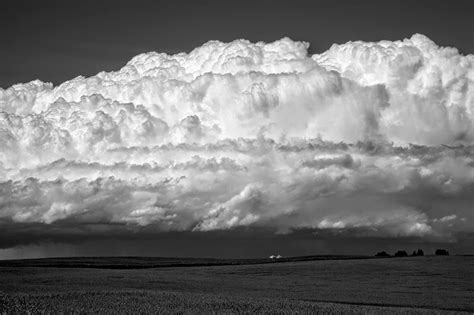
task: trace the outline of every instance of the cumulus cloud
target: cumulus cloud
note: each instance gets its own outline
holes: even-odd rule
[[[454,48],[439,47],[427,37],[418,34],[402,41],[354,42],[333,46],[325,53],[309,56],[308,44],[285,38],[269,44],[238,40],[228,43],[211,41],[189,53],[170,55],[152,52],[136,56],[117,72],[102,72],[90,78],[78,77],[56,87],[38,80],[0,90],[0,223],[4,225],[40,224],[61,226],[105,224],[144,227],[153,226],[159,231],[201,231],[224,230],[242,227],[263,227],[286,233],[296,229],[360,230],[363,235],[449,238],[460,232],[472,232],[474,193],[474,83],[474,55],[463,56]]]

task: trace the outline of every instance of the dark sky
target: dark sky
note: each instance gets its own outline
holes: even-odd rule
[[[121,0],[41,1],[8,0],[2,2],[0,13],[0,26],[2,30],[2,48],[0,52],[0,86],[4,88],[16,83],[39,79],[57,84],[79,75],[91,76],[102,70],[108,71],[118,69],[136,54],[149,51],[161,51],[172,53],[190,50],[211,39],[226,41],[243,38],[253,41],[272,41],[285,36],[310,42],[312,53],[325,51],[333,43],[343,43],[350,40],[374,41],[383,39],[396,40],[408,37],[415,33],[423,33],[440,45],[457,47],[463,54],[474,53],[473,18],[474,0],[444,1],[433,0],[401,1],[302,1],[298,0],[224,1],[125,1]]]

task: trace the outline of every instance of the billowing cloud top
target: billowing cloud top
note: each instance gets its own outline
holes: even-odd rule
[[[349,230],[362,235],[381,236],[414,236],[455,239],[456,233],[472,232],[474,195],[474,55],[461,56],[456,49],[439,47],[425,36],[417,34],[403,41],[353,42],[333,46],[322,54],[308,56],[308,44],[285,38],[269,44],[237,40],[230,43],[211,41],[187,54],[146,53],[136,56],[117,72],[102,72],[90,78],[78,77],[57,86],[37,80],[0,90],[0,223],[13,228],[27,224],[54,225],[76,234],[81,227],[119,225],[136,229],[152,227],[159,231],[210,231],[246,226],[271,228],[285,234],[299,228]]]

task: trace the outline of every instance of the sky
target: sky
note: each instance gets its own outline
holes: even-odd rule
[[[274,253],[289,256],[320,254],[373,254],[379,251],[424,249],[427,254],[441,247],[460,254],[474,253],[474,128],[474,45],[471,1],[397,1],[274,1],[9,1],[0,14],[1,27],[5,30],[0,61],[0,259],[63,256],[133,255],[142,256],[266,257]]]
[[[471,0],[442,1],[438,0],[400,1],[303,1],[299,0],[221,1],[159,1],[90,0],[78,1],[45,0],[41,1],[3,1],[0,13],[0,25],[2,29],[2,48],[0,52],[0,87],[6,88],[16,83],[37,79],[58,84],[79,75],[90,76],[99,72],[119,69],[136,54],[152,51],[174,53],[191,50],[210,40],[230,41],[241,38],[256,41],[272,42],[286,36],[293,39],[310,42],[310,53],[320,53],[326,50],[334,43],[341,44],[351,40],[375,41],[402,39],[421,32],[440,45],[457,47],[464,54],[474,53],[474,38],[472,23],[473,5]]]

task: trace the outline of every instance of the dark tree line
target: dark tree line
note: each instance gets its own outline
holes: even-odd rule
[[[449,256],[449,252],[447,250],[443,249],[438,249],[435,251],[435,255],[440,256]],[[409,257],[408,253],[404,250],[398,250],[400,251],[395,252],[393,256],[394,257]],[[411,255],[412,257],[419,256],[424,256],[424,253],[422,249],[417,249],[419,250],[414,250]],[[375,257],[392,257],[391,255],[384,251],[383,251],[376,253]]]

